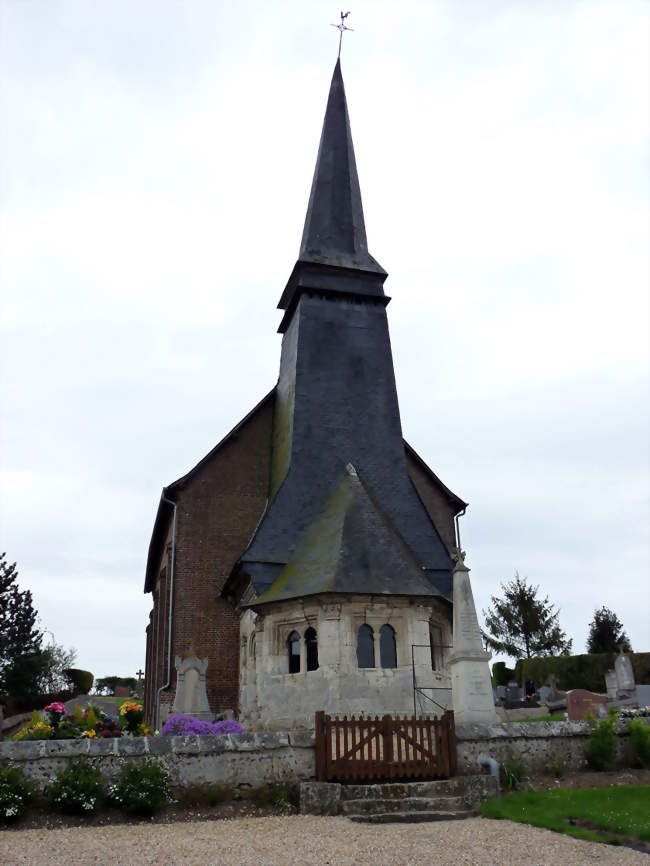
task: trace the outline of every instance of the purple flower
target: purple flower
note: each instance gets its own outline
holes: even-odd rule
[[[243,728],[237,721],[228,719],[214,723],[203,721],[187,715],[176,714],[169,717],[162,727],[162,735],[169,736],[190,736],[195,735],[210,736],[243,733]]]

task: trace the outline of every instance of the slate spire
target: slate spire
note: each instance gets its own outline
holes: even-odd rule
[[[382,269],[368,251],[362,203],[340,60],[336,64],[332,78],[300,250],[300,260],[375,271]]]
[[[326,290],[353,294],[383,296],[383,283],[387,274],[368,251],[362,202],[344,86],[339,58],[333,72],[298,259],[279,303],[281,309],[289,310],[301,288],[319,287]],[[283,320],[280,330],[284,330],[287,323]]]

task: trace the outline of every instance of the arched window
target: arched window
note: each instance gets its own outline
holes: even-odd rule
[[[296,631],[292,631],[289,635],[287,640],[289,667],[289,673],[295,673],[300,672],[300,636]]]
[[[307,671],[317,670],[319,666],[318,659],[318,655],[317,632],[313,627],[309,627],[305,632],[304,637],[306,649],[306,655]]]
[[[443,656],[443,649],[442,630],[438,625],[430,624],[429,632],[430,636],[431,659],[432,669],[435,670],[441,670],[443,666],[442,662]]]
[[[397,668],[396,649],[396,644],[395,631],[390,625],[384,624],[380,630],[380,659],[382,668]]]
[[[364,624],[359,627],[357,645],[357,659],[359,668],[375,668],[374,636],[373,630],[368,624]]]

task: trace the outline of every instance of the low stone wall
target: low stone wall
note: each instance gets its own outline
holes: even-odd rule
[[[149,757],[163,764],[169,773],[174,786],[184,787],[205,784],[218,784],[234,788],[258,787],[283,781],[299,782],[314,780],[315,772],[314,733],[307,731],[284,733],[262,733],[216,736],[130,738],[11,742],[0,743],[0,762],[21,766],[27,777],[41,785],[47,782],[74,757],[86,757],[110,779],[115,778],[125,760],[142,760]],[[457,732],[458,773],[465,776],[480,773],[479,757],[486,754],[501,764],[510,759],[520,759],[529,773],[547,774],[561,770],[568,772],[585,769],[585,747],[591,728],[586,722],[532,722],[488,726],[458,726]],[[617,766],[630,766],[634,757],[626,730],[626,720],[618,722]]]
[[[86,757],[110,779],[114,779],[125,761],[151,758],[165,766],[174,786],[184,787],[205,784],[216,784],[236,788],[258,787],[282,781],[298,782],[314,778],[314,735],[309,732],[292,732],[281,734],[253,734],[212,736],[129,738],[10,742],[0,743],[0,762],[20,766],[28,777],[41,786],[46,783],[74,757]]]
[[[513,759],[520,760],[529,773],[550,774],[561,769],[567,772],[583,770],[586,766],[585,753],[586,742],[592,728],[587,722],[541,722],[515,723],[488,726],[476,725],[456,727],[457,740],[458,770],[460,774],[476,773],[479,756],[484,755],[492,757],[500,764]],[[626,720],[619,720],[616,754],[616,766],[631,766],[633,759],[632,749],[626,731]]]

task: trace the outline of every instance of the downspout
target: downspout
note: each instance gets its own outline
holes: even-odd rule
[[[459,518],[465,515],[467,506],[465,506],[459,513],[455,515],[456,542],[458,552],[462,551],[461,550],[460,530],[459,525]]]
[[[155,726],[156,730],[160,730],[160,713],[161,693],[170,687],[171,683],[171,663],[172,641],[173,603],[175,556],[177,517],[177,503],[169,499],[165,496],[164,490],[160,500],[173,506],[173,510],[172,547],[170,577],[169,600],[168,643],[167,672],[167,681],[157,690],[156,697],[156,705]]]

